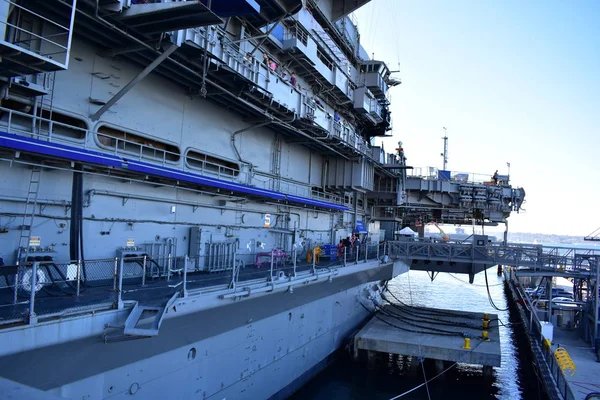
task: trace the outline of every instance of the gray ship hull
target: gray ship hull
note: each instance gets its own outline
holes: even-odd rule
[[[281,0],[178,1],[166,0],[16,0],[0,4],[0,133],[0,376],[66,398],[90,399],[139,397],[152,399],[284,397],[315,373],[368,314],[361,304],[377,298],[381,283],[409,270],[405,263],[389,261],[393,233],[408,225],[431,221],[441,223],[501,222],[523,202],[524,190],[475,182],[470,175],[457,180],[448,172],[410,177],[401,141],[391,154],[375,142],[378,137],[392,137],[389,89],[401,83],[381,60],[372,60],[360,43],[360,34],[349,13],[368,2]],[[406,252],[390,259],[411,263],[414,256]]]
[[[367,298],[377,296],[380,289],[378,283],[407,270],[407,266],[398,263],[384,265],[374,262],[350,267],[335,279],[305,285],[294,289],[254,296],[225,305],[198,310],[205,294],[191,295],[174,305],[158,336],[154,338],[111,342],[105,343],[98,331],[104,326],[118,323],[122,315],[115,311],[45,323],[34,330],[29,327],[19,327],[5,333],[12,342],[2,347],[4,353],[20,348],[24,350],[0,358],[0,376],[67,398],[101,399],[106,398],[127,398],[134,394],[148,399],[225,398],[255,399],[264,398],[284,398],[326,365],[327,358],[342,345],[344,340],[369,315],[361,303],[367,304]],[[41,346],[43,340],[54,340],[54,345]],[[46,336],[36,340],[37,335]]]

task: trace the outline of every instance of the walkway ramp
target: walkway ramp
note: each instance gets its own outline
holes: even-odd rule
[[[158,306],[150,305],[142,305],[138,302],[136,302],[129,315],[125,323],[123,333],[128,336],[148,337],[157,336],[165,314],[169,308],[179,296],[179,292],[176,292],[166,304]]]
[[[128,317],[125,323],[124,334],[132,336],[141,336],[146,337],[157,336],[164,316],[165,307],[143,306],[136,303]],[[143,327],[143,321],[154,316],[150,327]]]
[[[546,276],[550,275],[577,278],[586,278],[595,276],[597,268],[600,264],[600,249],[584,249],[576,247],[549,246],[509,243],[489,243],[487,235],[475,235],[472,243],[458,242],[434,242],[427,239],[408,239],[387,242],[388,254],[392,260],[402,260],[408,263],[412,270],[421,270],[433,273],[444,272],[469,274],[471,284],[474,274],[496,265],[504,265],[517,268],[518,276]]]

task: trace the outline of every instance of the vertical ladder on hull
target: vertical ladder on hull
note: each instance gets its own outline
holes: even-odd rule
[[[236,209],[235,214],[235,224],[236,226],[240,226],[244,223],[243,210],[241,207],[241,206],[238,202],[237,207],[239,209]]]
[[[31,237],[31,232],[35,215],[37,204],[41,174],[41,167],[35,165],[32,170],[28,190],[22,222],[19,242],[19,246],[17,259],[17,263],[19,263],[21,259],[25,259],[29,252],[29,244]]]
[[[273,190],[277,191],[280,190],[281,172],[281,161],[282,141],[279,135],[277,135],[274,145],[273,158],[273,174],[275,175],[275,179],[273,183]]]
[[[337,221],[335,224],[336,227],[339,228],[343,228],[344,226],[344,214],[342,211],[341,213],[337,213]]]
[[[37,138],[41,139],[42,128],[43,118],[45,118],[52,122],[53,110],[53,104],[55,83],[55,79],[56,71],[44,73],[43,81],[43,85],[46,90],[47,88],[47,93],[41,97],[40,102],[38,113],[40,118],[39,121],[37,133]],[[47,136],[48,140],[50,141],[52,137],[52,127],[49,121],[47,128],[48,129]],[[44,115],[44,111],[47,111],[48,115]]]

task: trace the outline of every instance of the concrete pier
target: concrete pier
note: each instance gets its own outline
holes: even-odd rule
[[[420,309],[437,312],[441,311],[451,313],[453,316],[444,316],[432,315],[431,317],[441,320],[467,324],[471,326],[478,326],[482,328],[474,329],[458,326],[440,324],[439,321],[431,322],[414,318],[414,323],[425,328],[420,328],[379,312],[354,338],[354,353],[357,358],[360,352],[365,350],[368,354],[376,352],[413,356],[413,360],[419,357],[443,361],[448,361],[482,365],[488,367],[501,366],[501,354],[497,315],[489,314],[489,329],[483,329],[483,313],[475,313],[450,310],[430,309]],[[471,337],[470,344],[471,350],[463,348],[465,344],[464,338],[460,336],[445,336],[429,333],[425,333],[427,328],[437,329],[461,333],[465,333]],[[399,312],[390,305],[386,305],[384,309],[394,314]],[[489,341],[484,341],[480,339],[484,330],[488,332]]]

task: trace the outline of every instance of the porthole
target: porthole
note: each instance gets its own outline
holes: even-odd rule
[[[195,359],[196,357],[196,348],[193,347],[189,350],[188,355],[188,361],[191,361]]]

